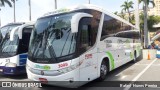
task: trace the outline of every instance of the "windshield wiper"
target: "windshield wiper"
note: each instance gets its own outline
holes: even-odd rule
[[[49,52],[49,53],[52,58],[54,58],[54,59],[57,63],[57,60],[56,55],[51,43],[50,42],[49,43],[47,39],[47,45]],[[53,39],[53,41],[54,41],[54,40]]]
[[[69,37],[71,33],[69,33],[70,31],[71,32],[69,29],[68,32],[69,34],[68,35],[65,42],[61,52],[61,57],[63,52],[63,51],[65,47]]]
[[[55,52],[52,46],[52,42],[48,42],[49,34],[48,30],[45,30],[44,35],[43,41],[44,39],[45,41],[43,44],[48,46],[42,47],[45,49],[44,50],[48,47],[48,50],[51,57],[57,62],[57,60]],[[43,54],[44,56],[44,52],[43,50]],[[54,42],[55,37],[53,40]]]

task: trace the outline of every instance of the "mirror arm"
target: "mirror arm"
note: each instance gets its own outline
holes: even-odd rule
[[[71,29],[72,33],[74,33],[78,32],[78,28],[79,22],[81,19],[81,18],[86,17],[93,17],[93,15],[86,13],[78,13],[74,15],[71,20]]]

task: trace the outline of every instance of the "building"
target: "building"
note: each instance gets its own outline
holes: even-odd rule
[[[149,9],[148,14],[151,15],[159,15],[160,17],[160,0],[153,0],[155,4],[155,7]]]

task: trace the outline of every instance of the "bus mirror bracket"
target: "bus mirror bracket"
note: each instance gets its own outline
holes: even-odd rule
[[[78,28],[79,22],[81,19],[81,18],[86,17],[93,17],[93,15],[86,13],[78,13],[74,15],[71,20],[71,29],[72,33],[74,33],[78,32]]]

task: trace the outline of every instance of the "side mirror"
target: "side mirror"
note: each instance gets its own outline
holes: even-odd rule
[[[13,41],[14,40],[14,36],[17,31],[18,31],[19,27],[20,26],[13,28],[10,33],[10,41]]]
[[[36,23],[34,22],[31,22],[27,23],[23,25],[22,24],[18,31],[19,40],[20,39],[22,39],[22,33],[24,28],[28,26],[34,25]]]
[[[78,32],[78,27],[80,19],[84,17],[93,17],[93,15],[86,13],[78,13],[74,15],[71,20],[71,29],[72,33],[74,33]]]

